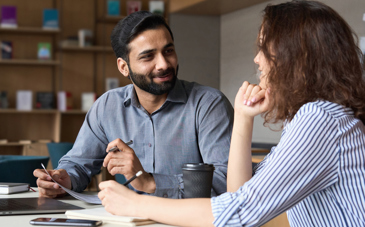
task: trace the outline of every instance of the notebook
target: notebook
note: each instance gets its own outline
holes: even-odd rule
[[[113,215],[107,212],[104,207],[98,207],[100,208],[95,208],[80,210],[69,210],[65,213],[68,218],[84,219],[97,220],[101,220],[104,222],[102,223],[119,224],[125,226],[132,226],[130,227],[152,224],[157,223],[154,221],[146,218],[134,217],[121,216]]]
[[[0,182],[0,194],[10,194],[14,193],[21,192],[29,191],[29,184],[27,183],[10,183]]]
[[[5,215],[13,215],[22,214],[20,215],[29,214],[36,214],[57,213],[63,213],[67,210],[80,209],[85,209],[80,207],[53,199],[46,198],[40,197],[42,198],[0,198],[0,216]]]

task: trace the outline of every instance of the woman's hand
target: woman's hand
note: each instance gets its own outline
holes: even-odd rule
[[[235,101],[234,107],[235,109],[235,113],[240,116],[253,118],[255,116],[267,111],[269,104],[269,90],[261,88],[259,85],[253,84],[248,83],[250,82],[245,81],[240,88],[236,96]]]
[[[138,194],[124,186],[116,182],[117,181],[105,181],[100,183],[98,187],[102,190],[98,194],[98,196],[102,202],[102,204],[108,212],[114,215],[129,216],[138,216],[138,212],[137,206],[138,204],[137,200]]]

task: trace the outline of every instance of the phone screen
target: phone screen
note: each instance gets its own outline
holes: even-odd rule
[[[56,218],[37,218],[30,221],[30,224],[35,225],[49,225],[68,226],[98,226],[102,224],[102,221],[87,220],[77,219]]]

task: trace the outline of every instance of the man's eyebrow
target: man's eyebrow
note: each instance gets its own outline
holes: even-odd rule
[[[149,49],[145,50],[139,53],[138,56],[139,56],[151,53],[157,51],[157,49]],[[174,44],[173,43],[169,43],[167,44],[162,48],[165,49],[170,47],[174,47]]]
[[[174,44],[172,43],[170,43],[166,45],[165,44],[164,49],[170,47],[174,47]]]
[[[149,50],[145,50],[138,54],[138,56],[144,55],[150,53],[154,52],[158,49],[147,49]]]

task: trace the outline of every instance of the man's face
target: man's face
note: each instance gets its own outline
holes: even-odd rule
[[[177,76],[177,57],[173,41],[169,32],[163,25],[161,27],[144,31],[129,43],[130,51],[128,68],[129,66],[129,74],[133,83],[142,90],[155,95],[161,95],[167,93],[174,87]]]

